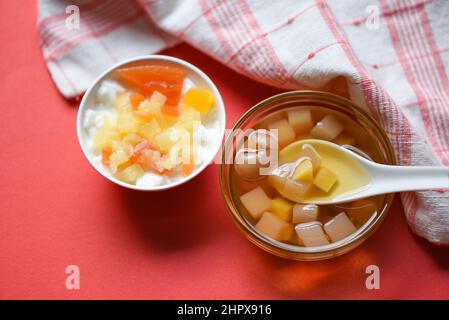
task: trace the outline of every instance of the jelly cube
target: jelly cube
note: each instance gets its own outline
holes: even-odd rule
[[[250,149],[243,148],[238,150],[235,157],[234,167],[237,173],[241,178],[246,179],[255,179],[260,176],[260,172],[261,164],[259,160],[259,155],[262,151]]]
[[[214,101],[214,97],[212,92],[206,90],[196,89],[189,89],[184,96],[183,101],[186,105],[188,105],[197,110],[203,114],[208,114],[213,105]]]
[[[117,178],[121,180],[131,184],[135,184],[137,180],[138,179],[142,176],[144,175],[144,171],[140,165],[138,164],[132,164],[132,165],[124,169],[117,172]]]
[[[290,200],[296,202],[300,202],[303,200],[304,196],[310,189],[311,184],[307,183],[303,183],[297,182],[291,179],[286,179],[285,183],[282,190],[280,193],[281,195]]]
[[[330,189],[334,186],[337,181],[337,175],[330,170],[324,167],[321,167],[318,171],[314,179],[314,180],[313,184],[317,187],[325,192],[329,192]]]
[[[321,222],[311,222],[299,224],[295,225],[295,230],[298,237],[306,247],[309,247],[325,245],[330,243],[326,235],[323,230]]]
[[[272,201],[271,212],[275,214],[278,217],[287,222],[289,222],[292,220],[292,216],[293,204],[289,201],[281,197],[276,197],[278,198],[272,199]]]
[[[240,199],[243,205],[254,219],[259,219],[264,211],[266,211],[270,209],[272,205],[271,199],[269,198],[261,187],[257,187],[241,196]]]
[[[329,140],[329,141],[334,139],[343,131],[344,127],[334,116],[329,114],[325,116],[322,120],[317,123],[310,133],[317,139]]]
[[[279,192],[283,190],[287,178],[276,174],[274,174],[268,176],[267,180],[270,185]]]
[[[258,222],[255,226],[257,230],[275,240],[280,241],[288,241],[292,237],[294,230],[293,225],[286,222],[270,212],[264,212],[262,216]]]
[[[259,149],[267,149],[276,148],[277,146],[277,139],[275,135],[272,131],[264,129],[257,129],[259,130],[252,131],[248,136],[247,142],[247,146],[248,148]]]
[[[310,222],[319,220],[318,219],[319,211],[319,206],[318,206],[314,204],[295,204],[293,208],[292,221],[295,224]]]
[[[277,138],[279,145],[279,147],[282,147],[294,141],[296,136],[295,132],[287,120],[283,119],[275,121],[269,124],[268,127],[271,130],[277,130]]]
[[[327,234],[333,242],[335,242],[344,238],[345,238],[357,230],[354,225],[348,217],[345,212],[342,212],[337,215],[331,220],[324,224],[324,228]]]
[[[332,142],[333,142],[340,145],[350,145],[354,146],[356,143],[356,142],[355,138],[344,133],[340,133]]]
[[[314,124],[313,123],[311,111],[307,109],[304,109],[300,110],[293,110],[288,112],[288,121],[297,134],[300,134],[308,132],[312,129]]]
[[[313,181],[313,169],[312,162],[309,160],[305,160],[301,162],[300,162],[295,169],[295,170],[292,177],[293,179],[299,182],[309,182]]]

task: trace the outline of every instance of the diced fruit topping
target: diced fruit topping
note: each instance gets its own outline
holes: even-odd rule
[[[295,170],[292,177],[293,179],[299,182],[312,182],[313,180],[313,168],[311,160],[307,160],[307,159],[300,162],[295,169]]]
[[[269,124],[268,126],[270,130],[277,130],[277,137],[279,145],[280,148],[294,141],[296,136],[295,132],[287,120],[283,119],[276,121]]]
[[[343,131],[344,127],[333,115],[327,115],[320,121],[319,121],[311,131],[311,133],[314,137],[318,139],[329,140],[329,141],[334,139]]]
[[[214,96],[210,91],[197,89],[189,89],[184,96],[183,101],[186,105],[190,106],[203,114],[207,114],[213,106],[214,100]]]
[[[293,208],[293,212],[292,221],[295,224],[310,222],[318,220],[319,208],[317,205],[313,204],[295,204]]]
[[[319,222],[307,222],[309,223],[296,224],[295,229],[296,233],[299,239],[303,242],[305,246],[309,247],[320,246],[325,245],[330,243],[323,230],[322,224]]]
[[[271,210],[276,216],[283,220],[287,222],[290,222],[292,217],[293,204],[289,201],[281,197],[276,197],[278,198],[272,199],[272,203]]]
[[[258,187],[248,192],[241,196],[240,199],[243,205],[254,219],[259,219],[264,211],[266,211],[270,209],[272,205],[271,199],[269,198],[261,187]]]
[[[264,212],[262,216],[258,222],[255,226],[257,230],[275,240],[280,241],[288,241],[292,237],[294,230],[291,224],[286,222],[270,212]]]
[[[313,184],[320,189],[325,192],[329,192],[330,189],[334,186],[337,181],[337,175],[330,170],[324,167],[321,167],[318,171],[315,177]]]
[[[288,121],[297,134],[300,134],[308,132],[312,129],[314,124],[313,123],[311,111],[307,109],[302,109],[298,110],[293,110],[288,112]]]
[[[96,153],[101,153],[102,164],[110,169],[117,178],[133,184],[143,175],[142,171],[152,171],[159,174],[188,176],[195,170],[197,157],[193,137],[201,127],[203,119],[202,114],[206,115],[214,105],[214,97],[211,92],[194,88],[190,89],[182,97],[182,91],[185,75],[184,69],[169,65],[145,65],[120,68],[115,71],[115,76],[126,88],[119,91],[110,99],[116,112],[104,116],[103,124],[98,126],[93,135],[93,148]]]
[[[345,213],[342,212],[337,215],[331,220],[327,222],[324,226],[325,231],[332,241],[335,242],[345,238],[357,230],[354,225]]]

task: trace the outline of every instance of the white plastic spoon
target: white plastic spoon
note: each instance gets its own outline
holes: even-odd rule
[[[305,203],[312,202],[318,204],[333,204],[352,201],[359,199],[377,195],[398,192],[437,189],[449,189],[449,167],[413,166],[397,166],[380,164],[369,160],[343,147],[328,141],[312,139],[306,142],[317,148],[321,144],[335,149],[336,156],[346,154],[358,162],[366,171],[370,177],[368,184],[362,188],[341,194],[331,198],[324,198],[317,200],[310,201],[304,198]]]

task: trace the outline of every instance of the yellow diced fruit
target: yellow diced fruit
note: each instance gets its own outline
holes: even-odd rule
[[[135,184],[136,182],[140,177],[144,175],[144,171],[140,165],[138,164],[132,164],[132,165],[124,169],[117,172],[117,178],[123,181],[131,184]]]
[[[311,111],[308,109],[303,109],[301,110],[293,110],[288,112],[288,121],[297,134],[300,134],[308,132],[313,128],[313,123]]]
[[[271,210],[275,215],[285,221],[290,222],[292,217],[293,204],[289,201],[281,197],[276,197],[278,198],[272,199],[272,203]]]
[[[314,204],[295,204],[293,208],[292,221],[294,224],[310,222],[318,220],[319,208],[320,207]]]
[[[292,177],[295,180],[299,182],[309,182],[313,181],[313,169],[312,162],[309,160],[305,160],[301,162],[300,162],[297,167],[296,167]]]
[[[352,145],[352,146],[356,144],[356,139],[344,133],[340,133],[332,142],[333,142],[340,145]]]
[[[310,133],[316,138],[330,141],[334,139],[343,131],[344,127],[334,116],[329,114],[325,116],[322,120],[317,123]]]
[[[295,226],[295,230],[298,237],[306,247],[311,247],[324,245],[329,244],[329,240],[323,230],[321,222],[309,222],[305,223],[299,224]]]
[[[292,224],[286,222],[270,212],[264,212],[260,220],[254,227],[263,234],[275,240],[280,241],[288,241],[293,235],[294,229]]]
[[[321,159],[318,153],[312,145],[308,144],[304,144],[302,147],[301,154],[300,152],[300,157],[305,157],[309,158],[312,164],[313,168],[314,171],[318,171],[317,170],[321,165]]]
[[[277,137],[279,145],[280,148],[294,141],[296,136],[295,132],[292,127],[287,120],[283,119],[275,121],[269,124],[268,127],[271,130],[277,130]]]
[[[132,110],[132,105],[131,107],[129,96],[130,94],[127,92],[123,93],[118,93],[116,99],[114,103],[114,107],[119,111],[128,111]]]
[[[184,96],[183,102],[187,105],[197,110],[203,114],[207,114],[210,110],[213,105],[214,101],[214,96],[210,91],[198,89],[189,89]]]
[[[150,142],[154,141],[156,135],[160,133],[162,131],[160,126],[157,120],[153,119],[150,121],[140,126],[138,130],[138,133]]]
[[[184,143],[190,142],[190,137],[189,133],[185,130],[171,127],[163,131],[155,136],[156,144],[160,151],[165,152],[172,148],[176,144],[180,141]]]
[[[110,163],[110,169],[115,173],[120,165],[125,163],[129,160],[130,156],[129,152],[128,152],[123,149],[117,149],[111,154],[109,159]]]
[[[135,133],[130,133],[126,135],[122,140],[124,142],[131,145],[135,145],[142,140],[140,136]]]
[[[337,175],[330,170],[324,167],[321,167],[318,171],[315,177],[313,184],[320,189],[325,192],[329,192],[329,191],[334,185],[337,181]]]
[[[161,93],[157,91],[154,91],[150,98],[150,104],[160,107],[164,105],[167,99],[167,97]]]
[[[103,127],[97,130],[94,135],[93,139],[93,143],[95,150],[99,151],[106,147],[110,146],[114,140],[118,140],[120,137],[119,133],[115,130]]]
[[[324,226],[325,231],[332,241],[335,242],[345,238],[357,230],[354,225],[345,213],[346,212],[342,212],[337,215],[331,220],[327,222]]]
[[[269,198],[261,187],[258,187],[242,195],[240,199],[243,205],[254,219],[259,219],[264,211],[269,210],[272,205],[271,199]]]
[[[126,133],[137,132],[139,127],[139,122],[134,116],[132,112],[120,112],[118,116],[117,123],[117,127],[118,131],[122,133]]]

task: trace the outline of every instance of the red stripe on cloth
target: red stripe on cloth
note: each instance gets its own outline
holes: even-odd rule
[[[64,54],[71,49],[77,46],[83,42],[95,36],[91,32],[72,40],[71,42],[64,43],[62,47],[58,47],[56,51],[49,53],[47,59],[52,60],[58,59]],[[96,35],[97,37],[105,35],[113,31],[122,26],[136,21],[146,13],[139,11],[132,15],[124,18],[111,24],[103,26],[100,30],[96,31]]]
[[[97,12],[90,12],[92,13],[83,15],[84,19],[91,21],[92,28],[98,29],[107,28],[111,25],[115,24],[117,19],[118,20],[122,19],[128,15],[132,14],[136,11],[134,7],[119,5],[112,5]],[[89,28],[82,28],[79,30],[70,30],[65,27],[64,21],[62,24],[55,26],[49,34],[49,39],[44,37],[44,40],[47,44],[47,49],[51,52],[57,52],[58,48],[79,38],[82,38],[87,36],[94,37],[94,36]]]
[[[210,7],[199,15],[192,19],[184,28],[177,32],[177,36],[181,38],[184,38],[186,32],[199,20],[210,13],[213,10],[225,2],[223,1],[219,1],[217,2],[216,2]]]

